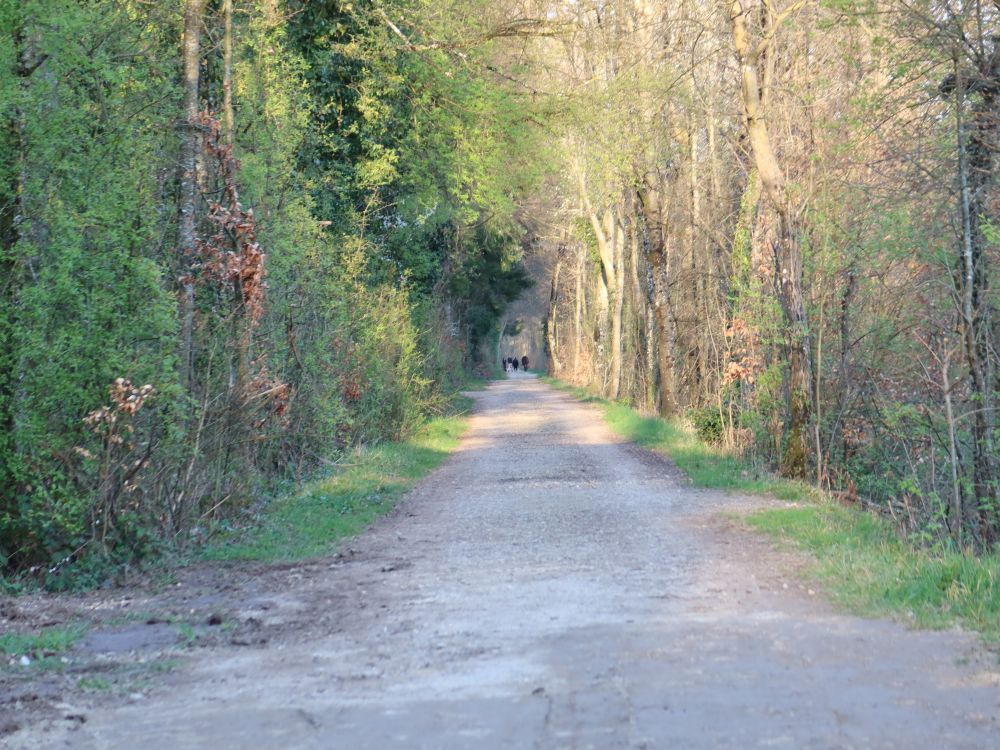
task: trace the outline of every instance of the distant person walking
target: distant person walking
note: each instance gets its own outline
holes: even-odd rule
[[[518,365],[519,365],[518,361],[516,357],[514,357],[513,359],[512,357],[512,362],[513,370],[516,372],[518,369]]]
[[[529,365],[529,360],[527,355],[522,355],[521,361],[522,369],[527,372]]]

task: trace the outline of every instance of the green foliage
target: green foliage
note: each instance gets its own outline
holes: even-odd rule
[[[108,680],[102,677],[82,677],[77,682],[77,687],[81,690],[89,692],[108,692],[113,688],[112,683]]]
[[[599,272],[601,261],[597,237],[593,227],[589,218],[581,216],[576,218],[572,223],[572,230],[576,238],[586,246],[588,259],[595,270]]]
[[[527,285],[514,213],[517,197],[538,176],[537,138],[523,103],[486,76],[486,67],[464,64],[441,49],[418,53],[401,43],[379,14],[382,10],[404,23],[422,3],[402,0],[379,4],[254,0],[238,4],[234,22],[235,143],[210,145],[211,118],[197,125],[204,135],[195,218],[199,258],[179,253],[179,149],[189,130],[182,111],[181,4],[108,0],[0,0],[0,344],[0,572],[34,570],[53,589],[95,585],[117,567],[154,554],[166,544],[184,546],[258,502],[276,477],[304,475],[363,446],[413,436],[478,363],[482,343],[494,335],[503,310]],[[224,88],[219,13],[205,14],[199,99],[218,116]],[[226,270],[244,262],[237,236],[248,231],[262,255],[256,308],[245,297],[251,277]],[[191,363],[182,360],[182,278],[194,282]],[[138,412],[108,391],[120,377],[136,390],[148,383],[153,393]],[[240,217],[238,225],[219,222],[216,201]],[[433,31],[460,35],[461,27]]]
[[[688,416],[699,439],[709,444],[718,445],[723,441],[723,419],[717,406],[708,405],[700,408],[690,410]]]
[[[92,4],[27,2],[1,14],[3,39],[21,40],[13,51],[23,64],[3,66],[1,88],[15,93],[4,113],[6,132],[18,132],[4,143],[3,162],[28,165],[16,173],[7,173],[0,201],[22,215],[20,224],[3,238],[3,266],[9,270],[0,325],[3,341],[0,362],[0,524],[0,567],[16,566],[39,557],[61,557],[88,542],[95,465],[79,459],[79,450],[97,451],[96,441],[82,418],[107,400],[107,386],[118,377],[156,385],[161,409],[167,409],[173,396],[174,303],[163,283],[164,270],[150,253],[163,236],[162,220],[155,208],[159,191],[155,169],[171,137],[155,127],[164,110],[161,100],[174,92],[173,83],[158,76],[157,63],[134,64],[131,53],[135,46],[159,41],[155,29],[134,25],[126,9],[107,3]],[[45,60],[28,74],[24,64]],[[59,24],[42,23],[56,12]]]
[[[732,298],[733,302],[739,301],[750,284],[751,274],[751,257],[752,229],[760,197],[761,186],[760,179],[756,171],[752,171],[748,178],[746,188],[741,196],[738,218],[733,231],[731,255],[732,276],[734,283]]]

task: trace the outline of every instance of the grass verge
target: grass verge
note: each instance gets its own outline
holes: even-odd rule
[[[750,465],[738,457],[703,442],[686,425],[656,417],[644,416],[629,406],[598,397],[583,389],[571,386],[545,375],[543,381],[585,402],[597,404],[603,411],[605,419],[613,431],[632,442],[668,456],[688,475],[696,486],[757,494],[770,494],[783,500],[803,500],[819,494],[807,483],[781,479]]]
[[[252,528],[229,534],[211,542],[200,550],[199,557],[212,560],[294,561],[331,553],[343,539],[361,532],[377,518],[390,510],[398,499],[419,480],[439,465],[454,450],[466,428],[465,416],[471,406],[471,398],[459,396],[454,398],[448,414],[430,420],[409,440],[366,448],[350,455],[334,474],[308,483],[302,490],[272,504],[266,509],[262,522]]]
[[[810,552],[815,560],[813,570],[833,599],[855,613],[871,616],[891,615],[922,628],[940,629],[958,624],[981,633],[986,641],[994,646],[1000,644],[1000,558],[996,554],[977,557],[963,552],[918,547],[901,538],[894,528],[883,519],[868,512],[838,505],[827,499],[801,506],[760,511],[745,519],[749,525]]]
[[[611,429],[631,441],[669,457],[690,476],[696,486],[757,494],[768,494],[783,500],[799,501],[793,506],[755,512],[744,519],[749,526],[807,551],[813,556],[812,572],[834,600],[849,611],[868,616],[888,615],[922,628],[943,628],[958,624],[981,633],[988,644],[1000,644],[1000,555],[976,556],[960,552],[920,547],[903,540],[885,519],[857,508],[844,507],[806,483],[786,480],[754,468],[738,457],[702,442],[691,429],[680,423],[642,415],[624,404],[611,402],[547,376],[543,381],[586,402],[599,404]]]
[[[502,377],[502,374],[497,374],[495,378],[485,377],[473,374],[474,375],[469,375],[461,387],[461,391],[481,391],[486,389],[494,379]]]
[[[31,633],[19,633],[15,632],[0,634],[0,654],[13,657],[20,656],[27,656],[37,660],[67,651],[86,633],[86,628],[82,625],[71,625],[66,627],[50,627]]]
[[[67,627],[65,628],[48,628],[35,633],[8,633],[0,635],[0,653],[13,656],[28,655],[38,652],[60,653],[70,649],[86,630],[82,627]]]

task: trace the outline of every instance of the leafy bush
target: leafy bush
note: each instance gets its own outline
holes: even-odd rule
[[[723,421],[717,406],[706,406],[688,410],[688,417],[691,421],[699,438],[707,443],[714,445],[723,444]]]

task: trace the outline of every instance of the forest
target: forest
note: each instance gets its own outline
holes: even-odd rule
[[[643,410],[690,423],[704,440],[745,458],[755,469],[813,482],[843,501],[882,513],[918,543],[989,552],[1000,539],[1000,454],[997,450],[998,345],[996,148],[1000,131],[1000,7],[966,0],[538,0],[0,0],[0,572],[37,572],[56,586],[83,570],[152,556],[165,544],[195,544],[266,496],[276,480],[306,478],[355,446],[404,438],[473,374],[495,375],[508,305],[529,289],[548,301],[542,335],[551,375]]]

